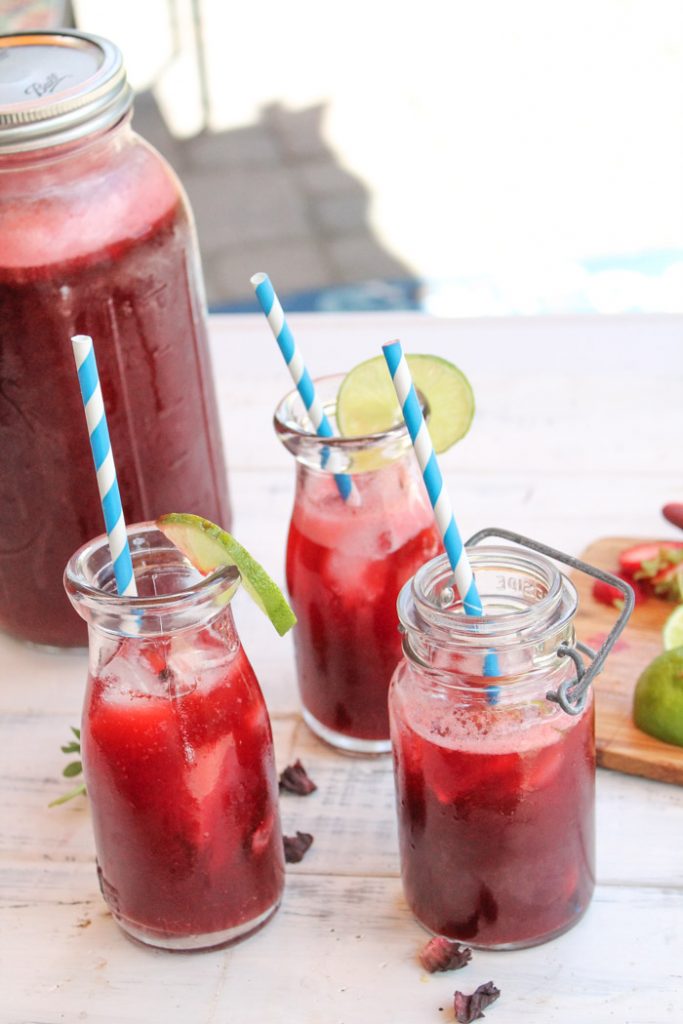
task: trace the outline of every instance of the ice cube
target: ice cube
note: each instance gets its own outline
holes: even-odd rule
[[[164,695],[165,685],[153,668],[140,654],[132,642],[128,641],[122,644],[117,652],[106,665],[99,677],[107,687],[107,699],[124,701],[137,694]]]
[[[221,638],[204,630],[201,643],[196,636],[190,639],[181,636],[173,638],[168,654],[167,663],[170,690],[175,697],[190,692],[200,685],[207,689],[225,678],[227,664],[234,656],[237,648],[229,648]]]

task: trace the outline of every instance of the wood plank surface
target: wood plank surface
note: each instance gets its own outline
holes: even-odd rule
[[[589,912],[576,928],[549,944],[515,953],[475,953],[471,966],[455,974],[425,976],[415,958],[425,937],[403,901],[399,872],[391,758],[346,758],[318,742],[301,722],[291,646],[241,594],[234,604],[239,632],[265,692],[273,722],[278,769],[300,756],[320,788],[305,800],[283,793],[280,805],[285,831],[311,831],[316,840],[302,863],[288,866],[284,905],[267,928],[238,946],[206,954],[171,954],[135,946],[116,928],[97,889],[92,830],[86,798],[48,811],[47,803],[71,784],[59,774],[66,760],[58,749],[79,717],[87,668],[85,653],[45,654],[0,636],[0,972],[0,1024],[157,1024],[406,1024],[453,1023],[452,994],[492,979],[502,990],[501,999],[486,1012],[486,1024],[679,1024],[683,1019],[683,857],[683,788],[617,772],[597,772],[597,891]],[[660,518],[659,507],[680,494],[680,467],[672,459],[670,439],[683,435],[681,317],[585,317],[446,322],[406,313],[289,317],[314,374],[336,372],[377,353],[382,342],[399,335],[408,351],[431,352],[458,362],[474,382],[478,411],[470,436],[443,456],[442,467],[465,537],[487,524],[507,527],[575,554],[619,523],[623,533],[676,535]],[[212,353],[229,465],[237,537],[283,582],[285,542],[294,489],[294,462],[276,440],[270,422],[276,402],[289,387],[288,376],[261,315],[211,318]],[[657,416],[641,399],[656,394]],[[613,616],[603,609],[605,631]]]
[[[0,920],[13,933],[4,940],[3,975],[12,982],[4,989],[0,1019],[8,1024],[78,1024],[81,1020],[98,1024],[284,1024],[453,1024],[453,990],[470,991],[492,979],[503,995],[486,1014],[487,1024],[561,1024],[580,1021],[589,1024],[678,1024],[683,1016],[683,997],[679,968],[662,969],[675,957],[683,910],[683,893],[652,889],[599,886],[588,913],[574,929],[543,947],[506,953],[475,951],[471,964],[456,973],[426,975],[416,957],[427,936],[409,915],[398,878],[335,877],[327,875],[289,875],[282,908],[264,929],[238,948],[180,956],[131,944],[114,925],[98,893],[93,869],[78,864],[45,872],[45,892],[52,896],[50,903],[27,901],[32,879],[27,877],[22,900]],[[49,950],[47,957],[31,956],[38,948]]]
[[[596,696],[596,747],[598,764],[603,767],[656,780],[683,785],[683,748],[663,742],[643,732],[635,726],[632,716],[633,693],[641,672],[663,650],[661,633],[663,624],[675,605],[660,598],[650,597],[635,608],[630,620],[594,684]],[[579,595],[579,610],[576,620],[578,638],[596,650],[604,641],[616,619],[616,611],[596,601],[591,595],[592,579],[579,573],[573,576]],[[608,571],[616,571],[618,564],[618,554],[625,548],[658,538],[608,537],[594,541],[580,556],[585,562]]]

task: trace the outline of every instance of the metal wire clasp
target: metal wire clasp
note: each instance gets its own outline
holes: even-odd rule
[[[635,602],[634,593],[629,584],[614,575],[601,570],[565,553],[511,531],[495,528],[487,528],[474,534],[467,542],[467,546],[473,546],[490,537],[506,540],[542,554],[613,586],[623,594],[624,605],[612,629],[597,652],[579,641],[573,646],[563,643],[558,647],[557,657],[570,657],[576,667],[576,677],[565,681],[557,689],[546,692],[546,699],[556,703],[568,714],[577,715],[583,710],[589,686],[602,669],[608,655],[624,628],[633,610]],[[590,665],[586,667],[582,654],[590,658]]]

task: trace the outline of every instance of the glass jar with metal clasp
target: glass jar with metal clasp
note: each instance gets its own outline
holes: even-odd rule
[[[466,617],[450,586],[452,574],[445,555],[425,564],[400,592],[398,610],[404,638],[404,657],[393,676],[389,702],[395,769],[402,876],[406,899],[417,920],[431,932],[486,948],[519,948],[547,941],[575,924],[589,905],[594,886],[594,724],[591,682],[631,613],[634,595],[626,583],[560,552],[506,530],[483,530],[470,541],[468,552],[484,609],[483,618]],[[624,607],[610,636],[597,654],[575,639],[574,624],[578,596],[571,580],[557,568],[555,560],[608,581],[624,593]],[[479,543],[492,537],[515,545]]]

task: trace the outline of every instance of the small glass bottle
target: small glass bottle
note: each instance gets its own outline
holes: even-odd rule
[[[60,30],[0,37],[0,448],[3,460],[0,494],[0,629],[28,642],[53,646],[85,645],[85,630],[66,600],[61,583],[63,567],[72,552],[101,529],[101,510],[70,342],[75,333],[93,336],[126,520],[150,520],[173,509],[199,513],[229,528],[230,514],[225,466],[207,342],[204,293],[192,215],[179,182],[165,160],[131,129],[131,95],[118,49],[102,38]]]
[[[120,598],[116,592],[107,537],[100,536],[77,551],[67,565],[63,581],[71,602],[89,626],[89,674],[81,730],[84,773],[94,830],[100,890],[121,929],[143,943],[173,950],[209,949],[242,939],[264,924],[278,907],[284,885],[284,863],[271,728],[263,697],[236,631],[228,599],[240,580],[235,568],[223,567],[204,578],[152,524],[139,524],[128,529],[139,598]]]
[[[296,489],[287,547],[286,577],[291,603],[297,616],[294,638],[299,685],[305,721],[318,736],[341,750],[359,753],[381,753],[390,750],[387,696],[390,677],[402,653],[394,608],[400,588],[420,566],[442,548],[407,429],[402,425],[384,433],[362,437],[320,438],[314,433],[299,394],[293,390],[277,407],[274,423],[278,438],[296,458]],[[316,380],[316,388],[331,424],[335,423],[335,400],[343,375]],[[340,476],[347,482],[348,495],[338,482]]]
[[[560,644],[573,650],[577,595],[573,585],[547,558],[528,550],[486,544],[469,550],[470,558],[485,613],[483,618],[464,617],[459,604],[447,605],[451,571],[445,556],[430,561],[402,589],[398,604],[406,654],[391,680],[390,705],[403,885],[408,904],[418,921],[433,933],[485,948],[512,949],[544,942],[574,925],[588,907],[594,887],[594,786],[595,764],[592,696],[590,688],[579,714],[568,714],[545,696],[577,675],[572,657],[557,657]],[[496,679],[485,672],[495,663]]]

